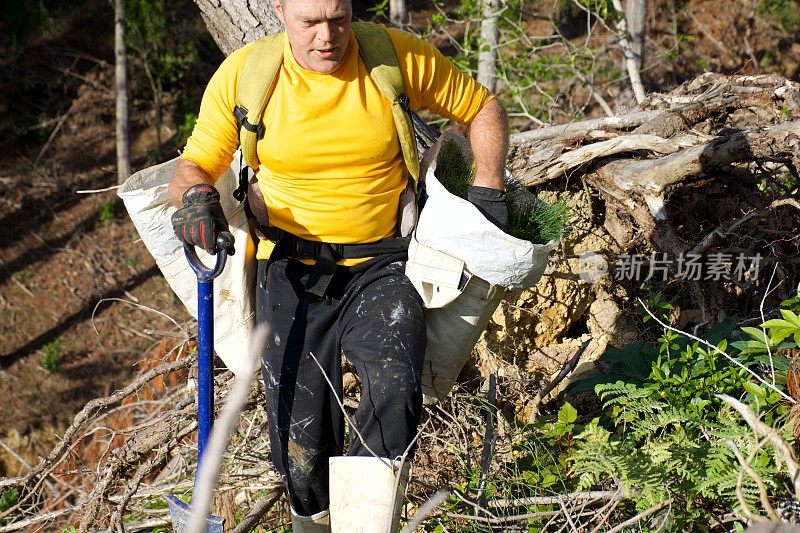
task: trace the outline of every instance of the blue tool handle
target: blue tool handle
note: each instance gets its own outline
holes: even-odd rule
[[[229,232],[222,232],[217,239],[217,244],[220,249],[217,255],[215,264],[213,268],[206,267],[200,260],[192,246],[185,245],[184,249],[186,257],[198,280],[198,472],[208,443],[213,425],[214,405],[213,359],[214,321],[213,279],[223,271],[227,257],[227,250],[234,240]]]
[[[213,281],[200,281],[198,276],[198,430],[198,471],[212,430],[214,413],[213,349],[214,332],[213,327]]]
[[[217,236],[216,243],[219,250],[216,255],[216,262],[213,268],[205,266],[199,258],[193,246],[184,243],[184,252],[190,266],[195,273],[199,282],[211,281],[219,275],[223,271],[228,255],[227,250],[233,245],[234,239],[230,232],[222,232]]]

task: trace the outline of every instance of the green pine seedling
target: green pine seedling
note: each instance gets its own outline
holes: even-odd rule
[[[463,199],[467,199],[467,193],[469,185],[471,185],[474,178],[475,169],[474,164],[468,163],[459,145],[454,140],[447,140],[442,146],[438,155],[436,168],[434,175],[439,181],[450,193]]]
[[[538,244],[545,244],[551,241],[558,241],[565,235],[570,214],[567,204],[564,199],[560,199],[552,205],[532,195],[524,195],[530,197],[523,199],[523,195],[515,191],[509,191],[509,228],[508,233],[512,236]]]
[[[525,194],[520,190],[516,191],[508,190],[509,216],[509,235],[538,244],[546,244],[552,240],[559,241],[565,234],[570,213],[565,200],[560,200],[551,205],[529,193]],[[475,165],[467,161],[460,147],[455,141],[449,140],[443,144],[440,150],[434,175],[450,193],[466,200],[468,188],[472,183],[475,173]]]

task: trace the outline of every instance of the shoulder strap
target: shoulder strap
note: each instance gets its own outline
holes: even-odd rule
[[[257,170],[259,163],[256,151],[256,143],[264,135],[264,128],[261,122],[263,114],[272,92],[283,57],[283,33],[265,36],[254,43],[245,60],[238,84],[234,113],[240,126],[239,135],[241,149],[246,165]],[[405,94],[402,75],[392,41],[385,29],[376,24],[367,22],[353,22],[353,30],[359,45],[360,55],[370,76],[383,94],[391,103],[393,117],[406,166],[416,186],[419,175],[419,160],[408,98]]]
[[[261,118],[268,102],[283,59],[283,32],[265,36],[254,42],[245,59],[239,78],[235,103],[234,114],[239,125],[239,134],[240,146],[245,162],[250,168],[258,169],[259,165],[256,149],[256,142],[264,136],[264,128]]]
[[[370,77],[387,99],[391,102],[394,121],[406,166],[416,186],[419,176],[419,159],[408,97],[405,93],[402,74],[393,43],[386,30],[382,27],[374,23],[357,21],[352,24],[353,30],[359,45],[360,54]]]

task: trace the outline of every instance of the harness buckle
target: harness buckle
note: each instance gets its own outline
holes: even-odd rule
[[[307,260],[316,260],[319,256],[321,247],[321,243],[294,238],[294,256],[296,259]]]

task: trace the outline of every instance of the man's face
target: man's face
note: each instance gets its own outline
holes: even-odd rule
[[[282,0],[273,0],[276,14],[285,27],[294,58],[304,69],[325,73],[333,71],[341,62],[345,54],[349,40],[352,14],[351,0]]]

